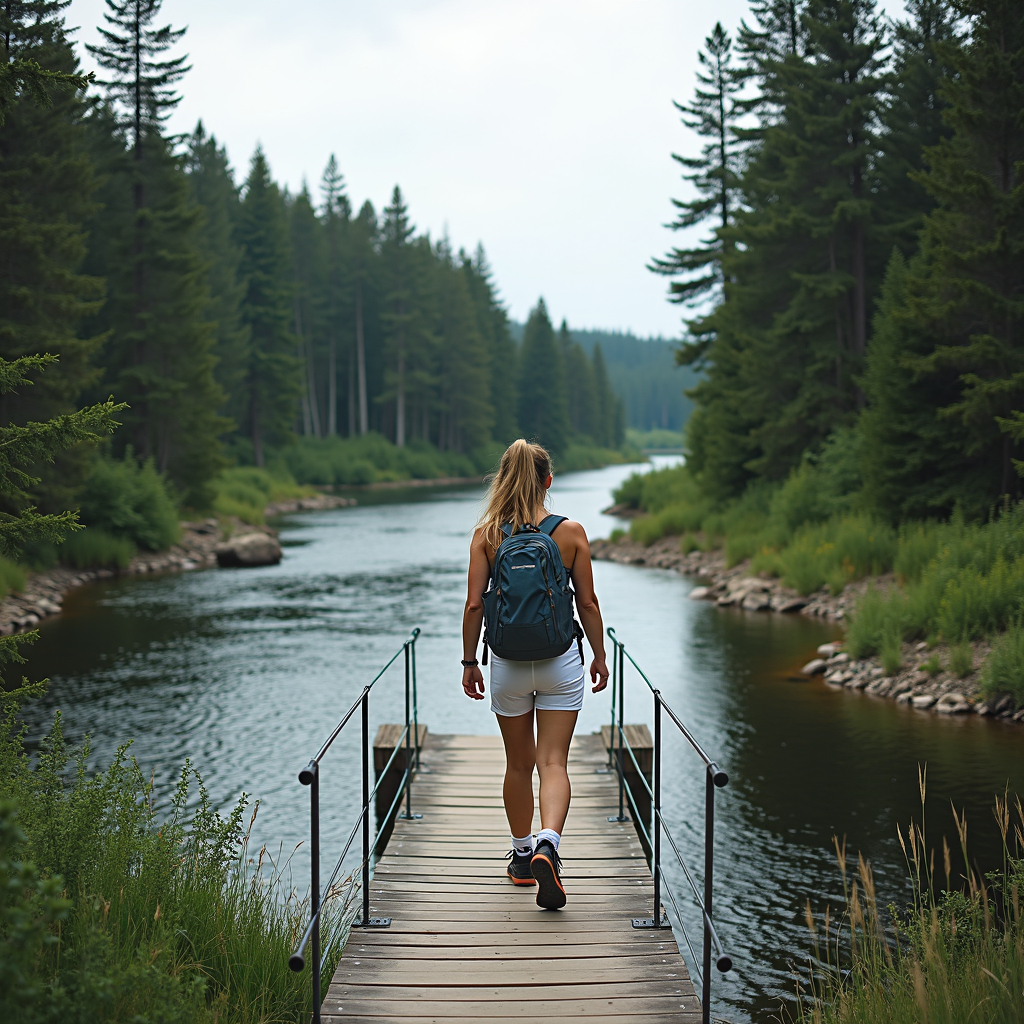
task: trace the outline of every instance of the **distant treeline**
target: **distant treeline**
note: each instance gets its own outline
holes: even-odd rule
[[[128,404],[112,443],[113,456],[153,462],[190,508],[210,508],[216,480],[230,462],[260,466],[293,446],[297,435],[314,440],[380,435],[396,446],[427,445],[435,452],[471,456],[473,465],[519,434],[538,438],[557,453],[622,446],[626,416],[611,390],[600,346],[582,347],[552,328],[542,301],[534,309],[521,346],[515,343],[481,246],[472,255],[416,231],[398,186],[384,210],[354,205],[332,155],[314,192],[304,185],[295,195],[275,182],[262,149],[254,151],[243,181],[234,174],[224,149],[201,123],[185,138],[168,135],[164,124],[180,98],[176,86],[189,68],[176,50],[184,32],[162,25],[155,0],[108,0],[100,45],[89,48],[101,68],[97,89],[52,91],[48,106],[16,82],[5,95],[0,140],[0,357],[52,352],[61,359],[28,390],[2,399],[0,421],[42,420],[108,394]],[[62,2],[41,2],[0,8],[0,43],[4,60],[55,71],[77,71],[78,57],[65,31]],[[78,450],[53,469],[42,465],[34,497],[43,507],[73,506],[93,463],[90,454]]]
[[[697,384],[698,376],[690,367],[678,365],[675,356],[677,342],[658,337],[648,339],[640,338],[629,332],[569,329],[571,340],[578,343],[589,356],[600,345],[613,391],[624,402],[627,427],[642,431],[659,430],[681,431],[694,405],[684,392]],[[510,325],[514,340],[521,340],[523,325],[514,322]]]
[[[982,515],[1005,495],[1018,498],[1024,446],[1024,24],[1024,4],[1010,0],[908,0],[904,18],[890,22],[871,0],[754,0],[734,42],[718,24],[704,46],[697,92],[679,111],[704,144],[699,156],[677,157],[691,191],[675,204],[679,229],[706,223],[709,236],[695,247],[674,249],[652,267],[670,277],[673,299],[711,309],[691,320],[681,360],[702,370],[688,427],[689,468],[705,494],[721,504],[750,488],[780,483],[809,459],[831,461],[847,495],[858,493],[860,506],[888,518],[947,515],[959,504],[970,515]]]

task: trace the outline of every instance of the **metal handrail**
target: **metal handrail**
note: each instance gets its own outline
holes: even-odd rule
[[[716,967],[722,974],[732,969],[732,959],[724,951],[714,923],[712,909],[714,865],[714,814],[715,790],[728,784],[728,776],[707,753],[616,635],[614,628],[608,627],[607,634],[612,643],[611,740],[609,751],[609,767],[617,772],[619,784],[619,815],[609,820],[626,821],[625,800],[630,804],[636,826],[648,841],[653,879],[653,910],[651,919],[633,919],[634,927],[664,927],[661,909],[661,895],[664,876],[661,860],[661,836],[665,835],[682,870],[701,914],[703,939],[700,967],[671,887],[665,887],[701,987],[702,1024],[710,1024],[712,947]],[[705,856],[704,889],[701,893],[664,819],[661,803],[662,745],[662,711],[669,718],[704,763],[705,785],[704,848]],[[654,744],[653,785],[647,781],[624,731],[625,664],[627,660],[650,690],[654,700]],[[637,776],[651,799],[651,819],[649,828],[643,821],[625,777],[625,751],[629,754]]]
[[[313,1024],[321,1024],[321,970],[320,925],[323,906],[320,881],[320,815],[319,778],[321,761],[358,709],[361,713],[362,804],[326,887],[329,894],[361,827],[362,831],[362,860],[352,874],[362,874],[362,919],[352,927],[386,927],[390,920],[370,918],[369,908],[371,860],[379,841],[382,828],[389,821],[403,798],[407,804],[402,818],[419,818],[411,809],[411,786],[414,770],[419,767],[419,738],[415,646],[421,630],[417,628],[364,688],[311,760],[298,774],[299,783],[310,788],[310,843],[311,849],[310,892],[311,896],[310,917],[299,942],[288,961],[289,967],[296,972],[303,970],[306,964],[305,949],[310,946]],[[369,783],[369,697],[374,686],[404,653],[405,676],[405,726],[386,765],[371,790]],[[404,743],[406,761],[400,784],[387,812],[377,823],[372,843],[370,837],[370,807]]]

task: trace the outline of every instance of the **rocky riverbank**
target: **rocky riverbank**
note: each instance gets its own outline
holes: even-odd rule
[[[273,563],[281,558],[276,531],[268,527],[245,524],[233,517],[222,521],[214,518],[195,522],[181,522],[181,540],[166,551],[138,553],[125,568],[116,570],[103,568],[78,569],[62,566],[28,574],[23,592],[10,594],[0,602],[0,636],[34,629],[42,619],[60,612],[65,596],[73,589],[86,583],[117,576],[188,570],[216,566],[235,566]],[[319,495],[269,504],[264,511],[268,517],[303,511],[314,511],[355,505],[354,499],[330,495]]]
[[[675,570],[698,579],[699,583],[690,593],[691,599],[713,601],[721,607],[735,607],[752,612],[796,613],[821,618],[841,625],[868,586],[884,588],[895,584],[891,575],[860,580],[848,585],[840,595],[834,595],[826,588],[805,597],[776,579],[751,574],[749,559],[726,569],[724,552],[696,550],[683,554],[678,537],[664,537],[648,547],[625,538],[616,541],[598,540],[591,543],[594,559]],[[887,676],[878,658],[851,659],[844,650],[841,638],[834,643],[824,645],[802,671],[804,679],[822,675],[828,685],[856,690],[906,703],[918,709],[944,715],[977,714],[1024,722],[1024,709],[1018,710],[1011,696],[986,701],[978,691],[980,666],[989,652],[987,641],[972,644],[973,668],[961,677],[950,671],[950,650],[941,644],[930,651],[925,643],[903,645],[901,670]]]

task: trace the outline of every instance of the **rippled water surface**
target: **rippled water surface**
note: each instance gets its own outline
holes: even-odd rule
[[[460,690],[460,622],[469,533],[479,509],[480,488],[361,494],[358,507],[294,517],[281,525],[286,557],[278,567],[114,580],[83,589],[67,599],[65,614],[45,624],[26,673],[53,679],[46,699],[25,711],[31,739],[37,742],[57,707],[73,740],[89,734],[100,764],[125,740],[165,793],[186,756],[201,770],[216,802],[227,805],[244,791],[261,800],[256,839],[286,853],[303,839],[308,820],[307,796],[295,776],[341,713],[415,625],[423,628],[418,655],[421,720],[434,732],[497,732],[485,702],[468,702]],[[953,834],[949,801],[968,812],[976,855],[987,864],[995,857],[991,810],[994,794],[1024,785],[1024,750],[1020,729],[985,720],[941,718],[868,696],[791,679],[819,643],[836,637],[835,628],[803,619],[721,609],[686,599],[693,582],[666,571],[596,562],[595,575],[605,618],[732,779],[718,797],[716,916],[737,970],[716,986],[716,1013],[732,1021],[769,1021],[793,988],[789,965],[806,951],[805,901],[820,909],[842,895],[831,840],[837,834],[872,860],[884,902],[907,897],[896,826],[919,814],[917,765],[928,764],[930,832]],[[666,816],[693,866],[702,864],[703,775],[695,756],[671,737],[665,765]],[[606,535],[617,522],[599,513],[630,466],[556,477],[552,508],[582,522],[593,536]],[[354,735],[343,735],[324,770],[325,859],[352,822],[358,759]],[[371,725],[403,716],[401,675],[395,672],[375,688]],[[649,697],[634,678],[627,684],[627,721],[650,721]],[[579,728],[592,731],[607,719],[607,696],[587,697]],[[297,878],[306,870],[302,848],[292,860]],[[571,816],[564,852],[571,857]]]

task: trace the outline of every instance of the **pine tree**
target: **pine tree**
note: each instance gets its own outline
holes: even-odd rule
[[[570,428],[575,435],[593,442],[603,432],[599,427],[601,419],[600,401],[593,363],[579,343],[572,340],[567,324],[563,319],[559,334],[565,378],[567,405]]]
[[[677,215],[669,227],[673,230],[684,230],[712,220],[712,235],[695,248],[673,248],[664,259],[656,259],[648,266],[652,271],[673,278],[669,288],[670,302],[691,304],[717,288],[722,281],[723,238],[718,231],[729,227],[738,199],[740,152],[736,129],[741,110],[735,97],[743,84],[731,64],[731,40],[719,21],[705,43],[705,49],[697,52],[702,71],[698,71],[698,84],[692,104],[674,104],[681,114],[683,124],[707,140],[698,159],[673,154],[673,158],[685,169],[683,179],[691,183],[698,194],[694,200],[672,200]],[[686,352],[691,362],[703,349],[699,346]]]
[[[956,501],[974,513],[983,514],[1003,493],[1016,497],[1020,486],[1013,462],[1018,455],[1012,414],[1024,408],[1024,127],[1024,9],[1009,0],[961,0],[956,9],[968,21],[970,37],[962,47],[944,43],[939,51],[952,72],[942,91],[947,105],[945,117],[953,132],[925,155],[930,170],[920,178],[937,205],[924,221],[921,256],[907,275],[905,306],[900,314],[925,341],[903,360],[904,394],[878,400],[878,417],[890,421],[908,417],[924,405],[934,411],[923,420],[934,440],[931,479],[905,488],[902,505],[948,512]],[[891,450],[878,455],[892,462],[900,454]],[[952,450],[960,457],[943,459]]]
[[[0,357],[11,360],[45,351],[61,357],[29,388],[8,390],[0,400],[0,424],[43,420],[72,411],[80,394],[97,378],[90,361],[101,339],[79,337],[82,320],[99,309],[103,293],[102,280],[81,273],[85,252],[85,224],[94,209],[95,177],[87,154],[81,118],[85,108],[82,98],[66,84],[84,86],[61,16],[65,3],[27,2],[0,6],[0,66],[9,69],[17,62],[31,62],[45,77],[42,97],[33,90],[12,91],[0,109],[7,117],[0,135]],[[88,462],[84,449],[59,453],[55,467],[41,466],[34,471],[41,479],[32,489],[35,500],[49,510],[69,507]],[[52,88],[55,80],[65,87]]]
[[[348,322],[345,262],[351,207],[345,192],[344,179],[338,168],[335,156],[331,154],[321,180],[322,216],[326,236],[325,327],[327,337],[328,419],[326,429],[331,436],[337,433],[337,397],[338,357],[345,332],[342,325]],[[356,434],[358,409],[359,434],[367,433],[367,408],[364,342],[361,335],[349,347],[348,387],[349,436]]]
[[[875,115],[885,82],[880,70],[882,39],[872,0],[809,0],[796,41],[803,53],[788,52],[789,39],[769,33],[768,55],[754,66],[769,98],[759,107],[762,121],[743,179],[745,205],[722,238],[733,245],[724,253],[725,300],[693,330],[707,341],[705,379],[689,393],[699,408],[688,429],[692,468],[702,476],[708,492],[721,500],[738,493],[752,477],[781,479],[836,428],[852,421],[863,400],[855,383],[861,369],[867,334],[867,313],[885,268],[875,229]]]
[[[394,443],[401,448],[411,434],[409,415],[411,407],[416,407],[422,417],[433,381],[432,366],[435,340],[430,334],[424,308],[427,290],[425,282],[432,254],[429,244],[423,240],[413,240],[414,231],[401,190],[395,185],[390,206],[385,208],[380,251],[383,283],[382,322],[388,367],[385,378],[387,386],[382,400],[394,402]]]
[[[935,204],[919,176],[924,167],[924,153],[951,133],[943,118],[945,106],[942,90],[951,73],[943,56],[945,45],[956,44],[956,18],[947,0],[909,0],[907,7],[909,19],[894,25],[894,61],[889,86],[880,114],[884,127],[880,135],[877,165],[880,216],[879,244],[887,253],[895,245],[908,258],[915,251],[924,216]]]
[[[246,421],[255,465],[262,467],[265,463],[265,445],[284,443],[289,438],[302,391],[301,365],[295,355],[295,339],[290,329],[294,314],[292,295],[286,207],[281,193],[271,178],[267,162],[261,148],[257,147],[252,158],[241,207],[238,235],[243,251],[240,270],[246,289],[242,307],[242,320],[251,333],[244,386],[246,402]]]
[[[436,248],[434,291],[437,297],[438,322],[435,333],[438,340],[437,395],[437,445],[439,449],[466,452],[483,447],[491,440],[495,414],[489,400],[490,354],[480,329],[466,277],[456,263],[446,238]]]
[[[610,383],[602,349],[600,344],[595,344],[592,354],[593,372],[597,414],[595,422],[594,440],[603,447],[612,448],[621,447],[625,439],[625,412],[622,400],[615,395]]]
[[[225,150],[212,135],[207,135],[201,121],[187,141],[184,167],[187,174],[193,200],[202,208],[204,216],[198,232],[198,247],[207,265],[206,277],[207,299],[204,316],[214,329],[215,379],[227,398],[223,411],[238,425],[244,421],[243,383],[246,373],[249,332],[241,319],[241,304],[246,289],[240,275],[242,251],[234,236],[240,211],[238,192]]]
[[[462,254],[462,267],[475,308],[479,329],[488,351],[490,401],[494,412],[494,438],[501,443],[507,444],[517,437],[516,349],[510,334],[507,313],[500,302],[483,246],[478,245],[472,258]]]
[[[181,491],[185,505],[205,509],[213,498],[209,483],[224,465],[218,436],[231,425],[217,414],[225,399],[214,378],[214,331],[207,315],[206,267],[199,254],[202,210],[193,202],[182,162],[159,129],[179,99],[172,87],[187,70],[184,57],[157,60],[185,31],[151,27],[161,5],[155,0],[108,0],[107,22],[116,30],[101,29],[106,46],[90,48],[100,65],[113,73],[107,82],[108,104],[94,119],[93,127],[105,180],[101,195],[106,209],[95,219],[90,258],[108,278],[109,298],[99,322],[111,332],[102,357],[111,387],[130,407],[124,418],[127,430],[114,440],[121,453],[130,445],[139,458],[151,458]]]
[[[364,435],[369,431],[370,415],[369,400],[373,355],[380,354],[381,345],[367,349],[367,326],[370,319],[368,308],[372,297],[373,272],[377,261],[375,249],[378,234],[376,214],[368,200],[350,224],[349,237],[350,283],[352,302],[352,335],[355,345],[359,435]]]
[[[318,381],[322,353],[326,353],[327,385],[326,392],[328,433],[336,433],[336,409],[337,405],[335,352],[328,334],[327,318],[330,314],[327,304],[328,253],[324,228],[314,209],[305,185],[289,207],[290,246],[293,281],[292,301],[294,312],[292,326],[297,342],[297,357],[304,370],[304,385],[301,401],[304,434],[308,436],[324,436]]]
[[[544,300],[540,299],[526,322],[519,360],[519,399],[518,420],[526,438],[538,441],[556,455],[564,452],[568,443],[569,427],[562,365],[555,333],[549,318]]]

